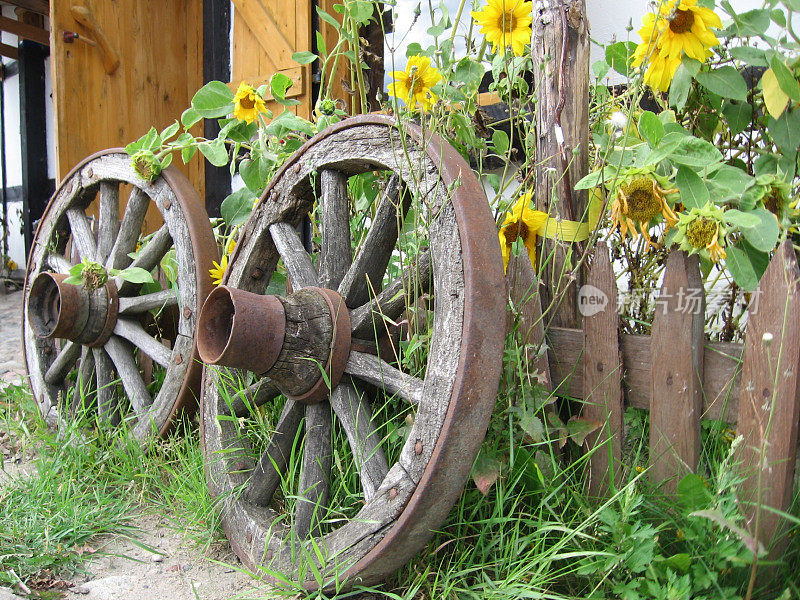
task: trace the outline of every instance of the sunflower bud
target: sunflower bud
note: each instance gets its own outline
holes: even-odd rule
[[[102,286],[107,282],[108,276],[105,269],[101,264],[94,262],[89,262],[84,264],[81,273],[81,280],[84,287],[89,291],[95,290]]]
[[[677,232],[673,240],[673,244],[678,244],[680,249],[692,254],[697,254],[712,262],[718,262],[726,257],[725,247],[727,230],[723,209],[709,201],[703,208],[692,208],[688,213],[684,212],[678,214]]]
[[[152,151],[148,150],[139,150],[133,155],[132,160],[133,167],[136,173],[143,179],[149,182],[154,181],[160,174],[162,169],[160,161]]]

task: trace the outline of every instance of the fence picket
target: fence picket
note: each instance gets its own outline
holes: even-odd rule
[[[524,251],[517,256],[510,255],[506,277],[507,293],[519,316],[516,336],[521,346],[526,349],[526,362],[533,365],[533,369],[545,379],[547,387],[551,387],[552,382],[547,353],[541,352],[542,346],[545,342],[544,324],[542,317],[541,298],[539,282],[528,255]],[[507,332],[514,326],[514,314],[508,313]]]
[[[586,281],[587,286],[579,295],[578,301],[584,303],[580,308],[584,318],[583,384],[586,395],[581,416],[604,424],[601,429],[587,437],[588,448],[595,449],[589,463],[589,493],[593,496],[605,496],[608,489],[609,466],[619,481],[623,424],[622,364],[618,337],[619,317],[617,310],[617,288],[607,245],[601,242],[595,248],[593,262]],[[596,312],[602,305],[592,303],[591,298],[606,302],[605,306]],[[610,466],[609,457],[613,461]]]
[[[697,467],[700,454],[700,422],[703,404],[702,387],[704,344],[705,295],[697,256],[688,256],[684,251],[674,251],[669,256],[652,326],[651,353],[650,452],[652,481],[661,484],[667,493],[674,493],[681,476]]]
[[[746,334],[737,430],[744,438],[739,455],[746,480],[743,486],[743,500],[754,503],[748,507],[750,531],[754,531],[757,503],[787,512],[790,508],[798,439],[798,425],[800,421],[800,300],[800,269],[791,243],[787,241],[780,246],[761,280],[752,302]],[[773,556],[779,556],[786,540],[776,542],[781,517],[771,512],[761,509],[757,537],[768,548],[771,544]]]

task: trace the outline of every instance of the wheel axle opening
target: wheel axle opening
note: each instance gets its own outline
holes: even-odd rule
[[[64,283],[68,275],[45,272],[39,274],[33,281],[28,299],[28,309],[29,321],[37,337],[45,339],[61,338],[74,339],[78,337],[83,330],[88,319],[89,307],[89,299],[83,287]]]

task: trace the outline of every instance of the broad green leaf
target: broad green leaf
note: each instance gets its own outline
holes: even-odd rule
[[[231,113],[233,109],[233,100],[234,94],[226,84],[219,81],[211,81],[198,90],[195,94],[192,100],[191,105],[194,110],[203,117],[208,118],[217,118],[225,116]]]
[[[229,227],[235,227],[242,224],[246,221],[252,212],[255,195],[248,188],[241,188],[225,198],[220,206],[220,212],[222,217]]]
[[[752,124],[753,110],[752,105],[746,102],[739,102],[728,99],[723,102],[722,111],[726,119],[732,134],[737,135],[747,129]]]
[[[714,195],[715,202],[720,203],[733,198],[741,197],[755,182],[754,178],[741,169],[728,165],[723,165],[710,176],[705,181],[711,185]]]
[[[592,71],[597,79],[601,80],[606,77],[611,68],[607,61],[603,60],[600,60],[593,63],[592,67]]]
[[[604,174],[607,175],[613,171],[609,170],[607,171],[598,171],[592,172],[582,178],[575,186],[575,190],[582,190],[593,189],[602,183],[604,179]]]
[[[460,60],[453,75],[453,81],[457,83],[462,83],[469,93],[477,91],[485,71],[483,64],[466,57]]]
[[[151,273],[139,267],[129,267],[118,272],[119,277],[128,282],[140,284],[154,282],[154,279]]]
[[[197,145],[191,145],[182,148],[181,151],[182,159],[185,165],[187,163],[193,158],[197,151]]]
[[[199,144],[198,148],[200,151],[212,165],[220,167],[227,165],[229,157],[224,143],[221,140],[217,139],[211,142],[204,142]]]
[[[729,224],[739,228],[749,228],[756,227],[761,223],[761,219],[756,215],[750,214],[750,212],[743,212],[736,209],[729,209],[724,212],[725,221]]]
[[[764,34],[769,27],[771,20],[770,10],[765,9],[756,9],[740,14],[732,15],[739,30],[739,34],[744,37],[751,36],[760,36]]]
[[[260,169],[261,171],[260,158],[253,159],[249,158],[241,161],[239,165],[239,172],[245,185],[254,193],[261,191],[264,185],[265,181],[261,176]]]
[[[754,291],[767,267],[769,262],[769,255],[753,248],[742,239],[734,245],[726,248],[727,257],[726,266],[738,286],[747,291]]]
[[[690,473],[683,477],[678,484],[677,490],[680,503],[686,508],[691,511],[706,508],[713,499],[713,494],[710,492],[701,476],[693,473]]]
[[[472,478],[477,488],[484,496],[488,494],[489,490],[499,477],[501,472],[501,465],[499,461],[493,457],[489,456],[482,450],[476,459],[472,469]]]
[[[509,146],[509,139],[507,134],[503,131],[498,129],[493,132],[492,137],[492,143],[495,152],[499,155],[505,155],[508,150]]]
[[[696,81],[702,86],[708,90],[724,98],[728,98],[741,101],[747,101],[748,90],[746,82],[738,70],[731,66],[723,66],[712,70],[698,73],[695,77]]]
[[[644,164],[655,165],[659,163],[668,157],[679,148],[686,135],[682,133],[670,132],[664,135],[657,147],[652,150],[644,159]]]
[[[773,214],[765,208],[759,206],[748,213],[758,218],[760,222],[756,227],[742,228],[742,233],[747,242],[757,250],[764,252],[768,252],[774,249],[780,234],[780,227],[777,220]]]
[[[800,85],[789,67],[784,62],[780,54],[775,54],[772,59],[770,65],[782,91],[792,100],[796,102],[800,102]]]
[[[302,65],[309,64],[313,62],[318,58],[317,55],[309,51],[303,51],[299,52],[294,52],[292,55],[292,60]]]
[[[742,46],[729,49],[731,56],[735,59],[744,62],[749,66],[766,67],[769,65],[765,51],[761,49],[751,46]]]
[[[705,183],[692,169],[686,166],[680,166],[677,171],[676,182],[681,195],[681,200],[687,208],[701,208],[707,204],[710,198],[710,195]]]
[[[601,427],[602,423],[598,421],[581,417],[572,417],[566,424],[568,435],[577,445],[582,446],[587,436]]]
[[[798,144],[800,144],[800,110],[794,109],[785,111],[778,119],[768,118],[768,131],[774,142],[783,153],[793,156],[797,153]]]
[[[175,120],[174,122],[163,130],[160,135],[162,142],[167,140],[175,135],[180,128],[180,124]]]
[[[617,42],[606,47],[605,56],[606,63],[617,72],[626,77],[629,75],[629,70],[630,58],[636,47],[635,42]]]
[[[638,128],[640,133],[648,143],[651,148],[655,148],[664,136],[665,132],[664,126],[657,116],[652,112],[645,110],[639,120]]]
[[[783,90],[780,85],[774,70],[770,68],[765,71],[760,82],[765,103],[767,110],[772,118],[777,119],[782,115],[789,103],[789,97]]]
[[[723,157],[721,153],[714,145],[707,141],[694,137],[683,137],[680,142],[677,148],[669,154],[670,160],[677,164],[701,168],[710,166],[721,161]]]
[[[362,24],[366,24],[373,15],[373,8],[374,8],[372,0],[350,0],[346,5],[350,17],[357,23]]]
[[[321,9],[317,5],[316,9],[318,16],[324,21],[333,27],[337,31],[341,31],[341,24],[332,16],[328,13]]]
[[[317,50],[322,54],[320,55],[326,56],[328,52],[326,43],[324,37],[318,29],[315,34],[317,45]]]
[[[283,73],[275,73],[271,78],[269,84],[270,91],[276,101],[283,105],[298,104],[299,102],[295,100],[286,100],[286,91],[293,85],[292,79]]]
[[[664,559],[663,563],[667,565],[676,571],[683,573],[688,572],[691,566],[691,555],[687,553],[678,553]]]
[[[688,98],[692,83],[692,75],[683,62],[677,69],[669,88],[669,105],[675,107],[679,110],[683,109]]]

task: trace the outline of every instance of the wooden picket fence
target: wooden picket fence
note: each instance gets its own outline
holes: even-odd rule
[[[650,410],[650,478],[672,494],[682,476],[697,469],[701,450],[701,419],[722,419],[735,424],[736,433],[744,438],[737,453],[745,480],[741,499],[747,504],[751,532],[757,504],[788,512],[793,492],[800,421],[800,268],[792,245],[787,241],[778,249],[752,298],[744,343],[710,342],[704,338],[705,297],[697,258],[677,250],[669,255],[650,335],[620,335],[616,283],[607,246],[598,243],[585,282],[589,295],[578,296],[590,308],[607,299],[604,309],[583,318],[583,329],[548,328],[545,335],[536,278],[527,256],[512,257],[507,277],[510,298],[518,312],[520,341],[534,347],[546,338],[547,356],[532,356],[533,368],[545,374],[556,394],[584,400],[582,416],[604,423],[605,427],[588,438],[589,445],[606,444],[591,455],[589,463],[589,492],[602,497],[609,487],[609,459],[614,460],[616,475],[622,455],[623,412],[626,405]],[[781,517],[770,510],[761,510],[758,540],[779,553]]]

